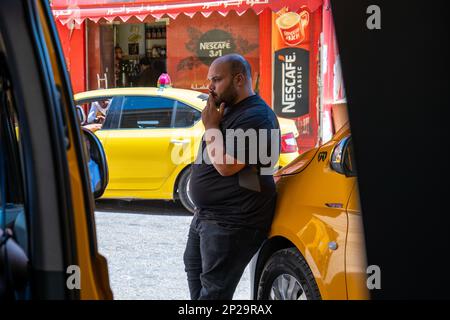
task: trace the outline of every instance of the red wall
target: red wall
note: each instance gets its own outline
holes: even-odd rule
[[[66,62],[67,68],[71,79],[73,92],[76,93],[81,92],[86,90],[85,71],[86,66],[85,53],[85,22],[80,26],[71,30],[66,26],[62,25],[57,19],[56,24]]]
[[[272,106],[272,66],[271,62],[272,58],[272,39],[271,35],[272,29],[272,11],[269,9],[265,9],[259,16],[259,35],[260,53],[259,68],[261,73],[260,84],[260,95],[266,103],[270,106]]]
[[[88,37],[87,42],[88,48],[87,52],[88,58],[88,86],[87,90],[94,90],[98,88],[97,81],[97,74],[101,74],[101,51],[100,46],[102,45],[100,39],[100,23],[96,23],[88,21],[84,23],[88,23],[87,28]]]

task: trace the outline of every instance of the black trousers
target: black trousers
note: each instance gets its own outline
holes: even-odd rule
[[[242,275],[246,267],[263,242],[267,237],[267,233],[259,230],[247,228],[236,227],[198,219],[196,214],[191,223],[186,248],[184,254],[184,261],[190,294],[192,300],[202,299],[215,300],[231,300]]]

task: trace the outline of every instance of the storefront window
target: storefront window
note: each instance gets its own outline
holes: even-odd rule
[[[96,23],[88,21],[87,26],[87,41],[88,89],[90,90],[121,87],[132,87],[137,86],[140,73],[149,67],[153,71],[155,62],[153,60],[161,60],[160,69],[164,71],[165,65],[165,54],[163,49],[165,41],[163,38],[153,39],[156,34],[151,24],[145,23],[121,23],[116,21],[112,23]],[[159,29],[158,37],[162,35],[161,29]]]

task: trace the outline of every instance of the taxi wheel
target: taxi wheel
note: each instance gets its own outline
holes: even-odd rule
[[[258,287],[258,300],[321,300],[321,295],[313,275],[305,260],[299,251],[295,248],[287,248],[275,252],[268,260],[262,272]]]
[[[191,175],[191,170],[187,169],[182,172],[179,178],[177,193],[178,193],[178,197],[181,203],[190,213],[194,213],[195,207],[194,203],[193,202],[189,193],[189,183]]]

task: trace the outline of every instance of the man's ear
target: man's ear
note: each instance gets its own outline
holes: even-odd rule
[[[246,80],[245,76],[241,73],[238,73],[235,77],[235,79],[237,86],[241,86],[245,85]]]

